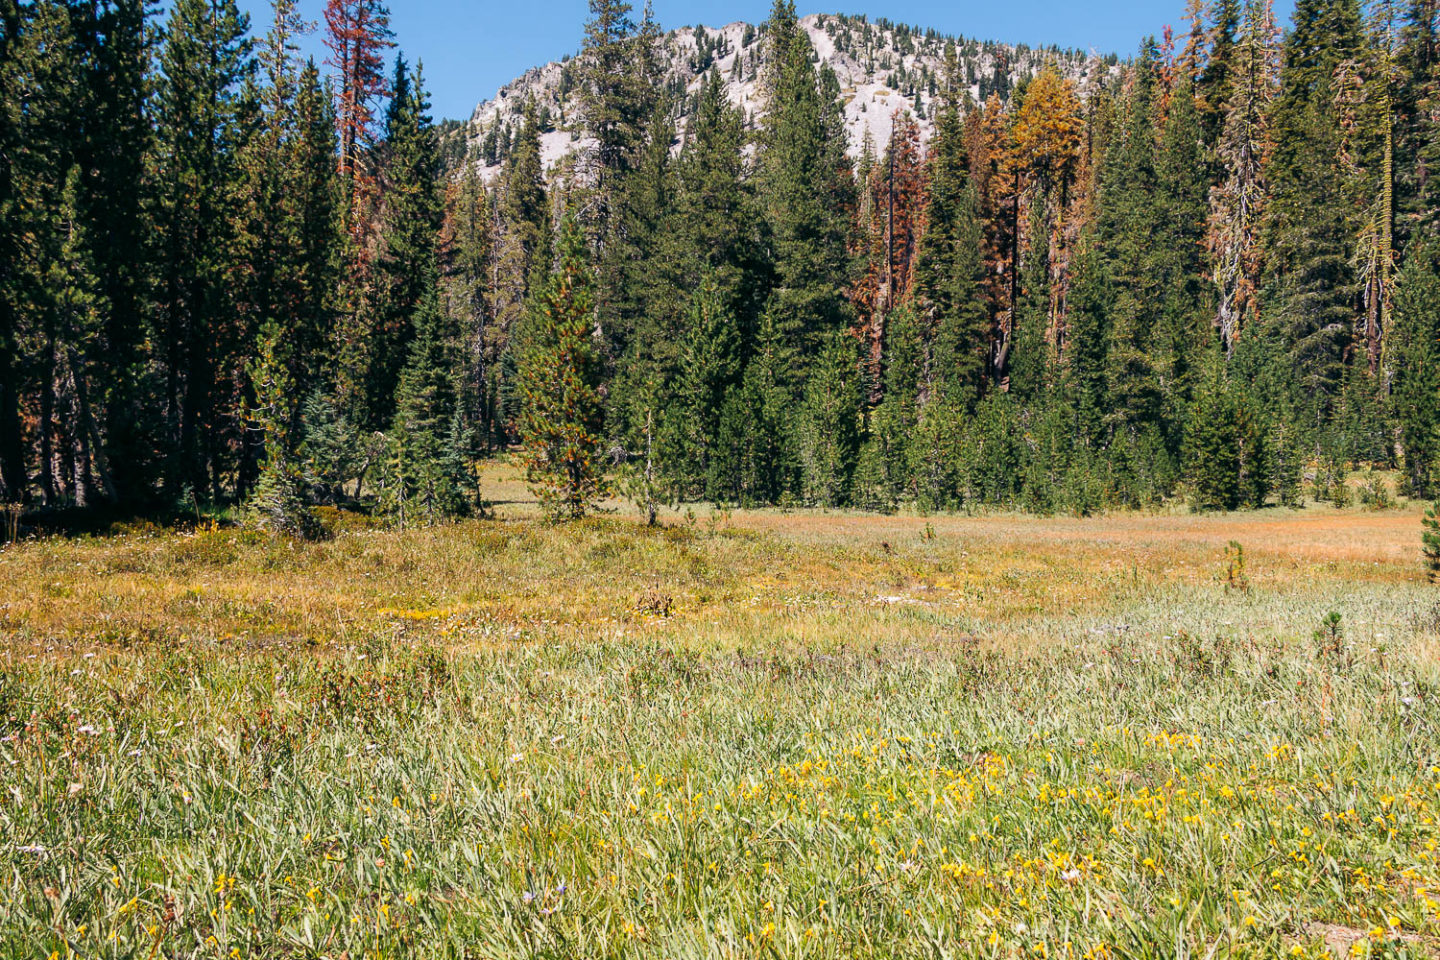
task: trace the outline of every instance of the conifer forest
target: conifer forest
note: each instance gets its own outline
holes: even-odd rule
[[[311,506],[346,504],[412,524],[483,511],[473,465],[504,450],[523,450],[533,482],[555,514],[582,514],[605,490],[629,490],[639,501],[939,510],[992,506],[1080,514],[1180,500],[1210,510],[1348,497],[1347,475],[1362,468],[1400,470],[1406,494],[1433,498],[1440,484],[1440,32],[1434,0],[1302,0],[1284,27],[1264,0],[1195,0],[1187,22],[1077,77],[1046,62],[978,102],[947,37],[946,68],[931,76],[933,136],[898,114],[888,142],[850,150],[840,116],[841,89],[785,1],[748,41],[765,108],[743,112],[728,101],[718,67],[692,91],[668,81],[655,15],[617,0],[593,0],[583,49],[566,67],[582,108],[565,119],[581,147],[546,165],[539,138],[557,119],[531,104],[502,143],[432,119],[422,67],[403,55],[377,0],[331,0],[317,25],[280,0],[270,22],[251,24],[230,0],[176,0],[164,15],[148,0],[4,0],[0,16],[0,499],[35,511],[228,503],[259,522],[303,533]],[[329,56],[302,60],[296,42],[318,28]]]

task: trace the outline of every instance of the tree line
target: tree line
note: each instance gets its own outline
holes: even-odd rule
[[[1351,496],[1346,474],[1360,465],[1400,469],[1412,496],[1434,497],[1440,478],[1440,30],[1436,0],[1300,0],[1283,35],[1267,0],[1193,0],[1185,32],[1146,40],[1129,61],[1097,60],[1083,82],[1048,67],[977,99],[952,46],[936,86],[933,138],[899,113],[888,144],[848,150],[839,80],[818,58],[790,0],[779,0],[756,40],[766,110],[746,117],[731,103],[718,61],[692,91],[676,90],[656,19],[619,0],[593,0],[578,70],[579,148],[546,168],[539,135],[554,122],[532,104],[508,138],[500,173],[486,183],[478,171],[494,149],[433,125],[422,70],[399,56],[380,0],[328,0],[321,27],[329,54],[320,65],[296,53],[307,25],[291,0],[276,0],[268,30],[257,37],[232,0],[176,0],[162,21],[148,0],[0,0],[0,498],[45,508],[230,502],[259,524],[307,535],[315,503],[357,504],[410,524],[477,511],[476,461],[520,445],[535,488],[556,515],[582,514],[614,481],[649,512],[674,501],[948,509],[990,504],[1076,513],[1185,497],[1204,510]]]

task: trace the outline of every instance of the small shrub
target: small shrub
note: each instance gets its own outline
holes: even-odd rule
[[[1346,639],[1341,614],[1332,611],[1322,620],[1321,625],[1313,634],[1318,660],[1338,670],[1343,670],[1353,666],[1354,658]]]
[[[1176,634],[1175,641],[1178,662],[1191,674],[1200,677],[1212,677],[1229,673],[1233,658],[1233,646],[1230,640],[1222,636],[1217,636],[1213,642],[1207,643],[1186,631],[1182,630]]]
[[[1366,480],[1359,489],[1358,495],[1361,505],[1371,510],[1384,510],[1393,509],[1396,505],[1395,499],[1388,486],[1382,478],[1376,476],[1372,473],[1367,476]]]
[[[1223,576],[1227,592],[1236,591],[1247,594],[1250,590],[1250,583],[1247,572],[1247,564],[1243,546],[1238,541],[1230,541],[1226,549]]]
[[[205,566],[225,566],[235,562],[238,556],[235,539],[231,532],[224,529],[213,519],[205,522],[191,535],[180,540],[174,547],[174,558],[181,563]]]
[[[649,588],[636,602],[635,607],[636,611],[645,614],[652,614],[663,618],[670,616],[673,606],[673,599],[669,594],[658,588]]]
[[[386,525],[384,520],[367,514],[330,505],[311,507],[311,512],[330,537],[345,532],[381,529]]]

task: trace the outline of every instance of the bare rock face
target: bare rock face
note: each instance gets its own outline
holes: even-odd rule
[[[851,154],[859,156],[868,146],[879,153],[888,142],[897,112],[915,118],[924,140],[931,136],[938,94],[943,78],[945,44],[953,38],[972,100],[983,103],[992,93],[1005,102],[1016,85],[1049,64],[1084,87],[1115,69],[1116,59],[1055,48],[1041,49],[944,36],[932,31],[854,16],[815,14],[801,19],[816,54],[817,67],[828,66],[839,82]],[[495,97],[478,105],[464,130],[470,153],[486,178],[498,173],[510,135],[519,126],[527,103],[533,99],[542,122],[541,153],[548,169],[580,145],[580,62],[574,57],[532,69],[500,89]],[[715,68],[724,80],[730,101],[741,109],[752,127],[765,108],[762,84],[763,28],[737,21],[719,28],[684,27],[662,35],[662,57],[679,112],[677,128],[682,138],[689,108],[706,76]]]

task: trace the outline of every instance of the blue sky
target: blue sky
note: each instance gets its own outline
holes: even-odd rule
[[[468,118],[474,106],[526,69],[578,50],[588,9],[586,0],[390,0],[392,23],[400,47],[411,61],[423,60],[436,117]],[[1131,54],[1146,33],[1158,34],[1168,22],[1180,30],[1185,0],[880,0],[796,0],[799,13],[840,12],[861,13],[976,38]],[[741,19],[758,23],[768,15],[771,0],[654,0],[657,18],[666,29],[698,23],[717,25]],[[240,0],[240,6],[250,12],[255,33],[263,33],[269,17],[269,0]],[[325,0],[301,0],[302,15],[319,21]],[[1276,0],[1277,15],[1287,20],[1293,0]],[[323,58],[317,37],[307,45]]]

